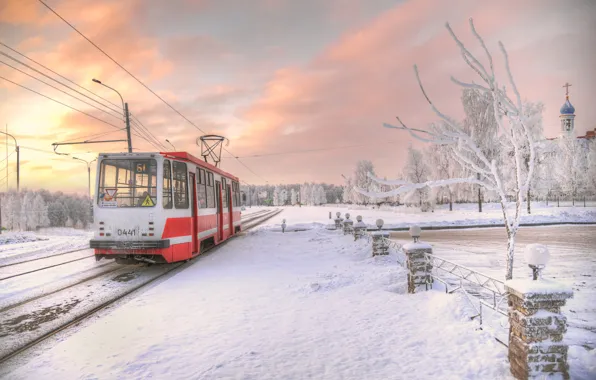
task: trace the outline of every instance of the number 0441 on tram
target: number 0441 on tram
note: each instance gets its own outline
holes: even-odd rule
[[[197,158],[185,152],[162,152],[158,153],[132,153],[100,154],[98,158],[94,206],[95,235],[89,244],[95,251],[96,260],[113,259],[120,263],[134,263],[140,261],[152,263],[168,263],[188,260],[198,255],[207,248],[220,243],[242,230],[239,178]]]

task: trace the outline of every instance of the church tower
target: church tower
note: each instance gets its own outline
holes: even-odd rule
[[[572,84],[567,83],[562,87],[566,87],[566,101],[563,105],[560,110],[561,130],[561,135],[565,136],[571,136],[575,134],[574,127],[575,109],[569,100],[569,88]]]

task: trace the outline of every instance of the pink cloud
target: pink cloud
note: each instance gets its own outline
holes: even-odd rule
[[[269,175],[269,182],[288,177],[288,164],[294,170],[316,171],[312,179],[337,181],[338,172],[350,171],[356,160],[364,158],[378,160],[383,173],[396,173],[401,167],[410,138],[406,133],[381,128],[383,122],[395,123],[394,115],[398,115],[411,126],[423,127],[437,119],[422,97],[411,66],[417,62],[427,91],[440,109],[459,118],[463,112],[459,99],[462,91],[448,79],[451,74],[463,80],[477,79],[461,58],[459,51],[443,24],[448,21],[466,45],[486,62],[481,49],[468,27],[468,18],[473,16],[478,32],[483,35],[498,67],[503,63],[496,41],[503,35],[511,39],[515,38],[515,30],[523,30],[525,23],[539,24],[543,12],[549,12],[549,7],[539,8],[542,3],[520,4],[516,2],[496,3],[461,1],[456,4],[429,0],[404,3],[384,13],[364,28],[349,32],[303,67],[294,67],[278,70],[266,86],[263,96],[240,114],[248,125],[237,148],[248,155],[263,152],[291,151],[302,148],[348,145],[360,142],[398,140],[394,145],[380,145],[375,149],[362,148],[340,154],[329,152],[321,165],[321,155],[306,155],[277,158],[273,161],[264,158],[251,161]],[[545,125],[557,123],[558,108],[563,100],[558,83],[574,68],[568,66],[557,75],[552,74],[555,61],[544,62],[544,57],[556,60],[556,50],[534,38],[523,51],[509,51],[515,76],[524,97],[536,101],[549,93]],[[551,76],[540,74],[540,66]],[[550,127],[547,134],[557,133]]]

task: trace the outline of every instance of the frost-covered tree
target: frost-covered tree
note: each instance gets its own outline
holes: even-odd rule
[[[73,220],[69,217],[68,217],[65,224],[66,227],[73,227],[74,225]]]
[[[586,151],[579,141],[574,136],[561,136],[558,140],[558,153],[556,157],[554,170],[558,179],[559,187],[564,194],[571,197],[574,205],[575,200],[585,189],[587,184],[588,158]]]
[[[456,178],[462,175],[460,166],[451,157],[452,153],[450,151],[451,147],[447,145],[439,145],[429,147],[426,152],[430,165],[430,179],[435,180],[446,180]],[[454,194],[461,185],[459,184],[449,184],[449,185],[438,187],[435,196],[441,198],[446,197],[449,201],[449,210],[453,211],[453,202]]]
[[[46,227],[50,226],[50,221],[48,217],[48,208],[44,199],[41,193],[37,193],[34,200],[33,205],[34,212],[35,218],[35,223],[36,227]]]
[[[369,177],[369,173],[374,175],[374,167],[371,161],[367,160],[358,160],[353,176],[353,185],[360,189],[362,189],[367,192],[371,192],[373,180]],[[368,198],[359,193],[353,193],[352,196],[355,203],[360,204],[368,204]]]
[[[273,205],[276,206],[280,206],[280,201],[279,196],[280,191],[279,187],[275,187],[274,191],[273,192]]]
[[[588,147],[587,166],[588,166],[586,180],[587,189],[592,195],[596,195],[596,140],[591,140]]]
[[[447,23],[447,28],[459,48],[465,63],[480,77],[480,83],[465,83],[452,77],[452,81],[463,88],[475,89],[485,94],[490,94],[493,108],[493,117],[496,124],[499,138],[494,139],[512,150],[513,155],[507,159],[513,162],[515,187],[513,193],[515,201],[515,210],[507,208],[507,189],[503,179],[504,169],[495,158],[491,159],[489,152],[484,152],[481,145],[476,142],[471,128],[466,128],[464,124],[441,112],[430,99],[423,86],[416,65],[414,69],[422,93],[432,109],[442,122],[433,125],[427,130],[408,127],[398,118],[399,126],[385,124],[385,127],[406,130],[414,137],[422,141],[451,147],[452,158],[458,162],[464,170],[470,173],[478,173],[480,179],[476,179],[476,175],[446,180],[433,180],[420,183],[410,183],[382,195],[390,195],[409,192],[415,189],[442,186],[454,183],[478,184],[486,189],[497,193],[500,201],[507,235],[507,267],[505,276],[507,280],[512,279],[515,248],[515,239],[520,223],[522,206],[526,192],[531,183],[534,172],[535,151],[533,138],[529,129],[529,120],[524,110],[524,106],[510,70],[508,56],[502,43],[499,44],[505,60],[505,67],[511,89],[514,95],[512,100],[501,81],[496,78],[492,57],[483,40],[474,28],[473,22],[470,18],[470,28],[486,56],[487,67],[478,60],[464,45]],[[529,152],[529,160],[527,166],[524,160],[524,150],[526,145]],[[365,189],[359,189],[362,194],[377,196],[379,195],[367,193]]]
[[[414,148],[410,145],[408,148],[408,152],[404,169],[403,170],[403,176],[405,180],[411,183],[422,183],[428,181],[430,177],[430,170],[425,162],[422,152]],[[412,198],[414,194],[417,196],[419,206],[422,207],[423,202],[426,202],[428,197],[428,188],[424,187],[414,189],[407,194],[405,199],[407,200]]]
[[[83,229],[84,227],[84,225],[82,221],[80,220],[79,219],[75,225],[75,228],[78,229]]]
[[[290,201],[292,206],[296,205],[297,203],[297,193],[295,189],[293,187],[291,190],[291,201]]]
[[[2,213],[3,223],[6,228],[10,230],[19,230],[21,222],[21,200],[19,194],[15,192],[9,192],[4,198],[3,205],[2,203],[3,208]]]

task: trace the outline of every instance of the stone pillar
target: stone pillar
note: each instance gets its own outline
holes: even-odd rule
[[[566,300],[573,297],[572,289],[562,284],[549,280],[540,280],[523,279],[506,281],[505,290],[510,294],[508,299],[510,328],[509,339],[509,350],[508,354],[511,372],[516,379],[542,378],[550,374],[557,374],[565,379],[569,379],[568,350],[567,344],[563,342],[564,335],[567,330],[567,318],[561,314],[561,307],[565,306]]]
[[[362,218],[359,214],[359,216],[357,216],[357,222],[354,226],[354,239],[357,240],[365,236],[365,232],[367,228],[366,224],[362,222]]]
[[[388,255],[388,251],[389,247],[387,243],[383,240],[389,238],[389,232],[385,231],[374,231],[372,234],[372,239],[373,257],[379,255]]]
[[[336,229],[342,228],[341,227],[341,223],[342,219],[339,218],[335,218],[334,220]]]
[[[402,248],[406,256],[406,261],[408,272],[407,276],[408,288],[408,293],[412,294],[422,290],[426,291],[432,289],[432,279],[431,275],[432,267],[432,262],[427,259],[427,254],[432,254],[432,246],[426,243],[417,242],[405,244]]]
[[[343,223],[343,229],[344,235],[351,234],[353,231],[353,220],[349,219],[350,218],[350,214],[348,213],[346,213],[346,219]]]

